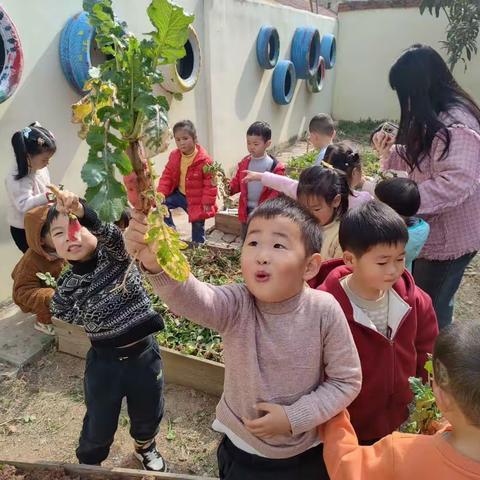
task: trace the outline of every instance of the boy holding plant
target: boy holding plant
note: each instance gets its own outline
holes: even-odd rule
[[[317,427],[348,406],[360,390],[361,372],[358,356],[345,318],[338,304],[331,295],[310,288],[304,283],[315,276],[320,268],[321,230],[315,218],[290,198],[280,197],[261,204],[252,214],[247,225],[247,233],[242,249],[241,265],[245,284],[214,286],[201,282],[191,275],[185,283],[172,280],[159,267],[155,256],[144,241],[148,227],[146,217],[138,211],[134,212],[125,236],[128,251],[136,256],[152,284],[154,290],[173,311],[199,324],[220,332],[224,342],[225,376],[224,392],[217,408],[213,429],[225,434],[218,450],[220,478],[231,480],[254,478],[279,480],[297,478],[304,480],[328,478],[323,461],[322,444],[317,435]]]
[[[123,397],[127,398],[128,412],[131,424],[130,433],[134,440],[135,454],[146,470],[165,471],[165,462],[156,447],[155,438],[158,432],[164,408],[162,363],[158,345],[153,334],[163,328],[163,321],[160,315],[154,311],[137,268],[131,265],[131,259],[126,251],[121,231],[116,225],[102,223],[93,210],[73,193],[54,189],[56,196],[56,205],[50,208],[46,221],[57,255],[70,263],[72,268],[60,275],[56,292],[51,302],[51,311],[54,316],[70,323],[83,325],[92,345],[87,354],[84,383],[86,412],[76,454],[80,463],[97,465],[107,458],[117,427]]]

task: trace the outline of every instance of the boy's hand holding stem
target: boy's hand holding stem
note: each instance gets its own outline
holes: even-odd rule
[[[51,185],[48,187],[56,197],[56,208],[59,213],[64,213],[68,215],[72,214],[81,219],[84,215],[84,209],[82,204],[80,203],[79,198],[76,194],[65,190],[60,190],[57,186]]]

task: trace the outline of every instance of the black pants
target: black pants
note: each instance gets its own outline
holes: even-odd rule
[[[10,229],[11,235],[17,247],[24,253],[26,252],[29,247],[26,238],[26,234],[24,229],[17,228],[10,225]]]
[[[323,444],[321,444],[293,457],[285,459],[270,459],[247,453],[238,449],[225,435],[218,448],[217,455],[220,479],[233,480],[328,480],[329,478],[323,458]]]
[[[117,427],[123,397],[127,398],[127,407],[131,425],[130,432],[133,439],[144,442],[154,438],[158,432],[164,409],[163,386],[163,373],[159,347],[154,338],[150,336],[140,343],[126,349],[108,348],[91,348],[87,355],[84,383],[85,399],[87,409],[76,454],[80,463],[89,464],[99,464],[107,458]]]

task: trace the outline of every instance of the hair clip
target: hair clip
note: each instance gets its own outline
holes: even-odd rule
[[[22,129],[22,133],[24,137],[24,138],[28,139],[29,137],[30,132],[32,131],[30,127],[26,127]]]
[[[45,139],[42,137],[38,137],[37,140],[38,145],[43,146],[45,143]]]
[[[327,168],[334,169],[334,167],[330,164],[325,161],[322,160],[321,163],[322,166]]]

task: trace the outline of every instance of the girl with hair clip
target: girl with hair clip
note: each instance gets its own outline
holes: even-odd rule
[[[50,177],[47,166],[56,149],[56,142],[52,133],[36,122],[14,133],[11,140],[17,164],[5,179],[5,185],[9,201],[7,216],[12,238],[19,249],[25,254],[28,248],[24,226],[24,217],[26,212],[34,208],[48,203],[50,196],[48,189],[50,182]]]

